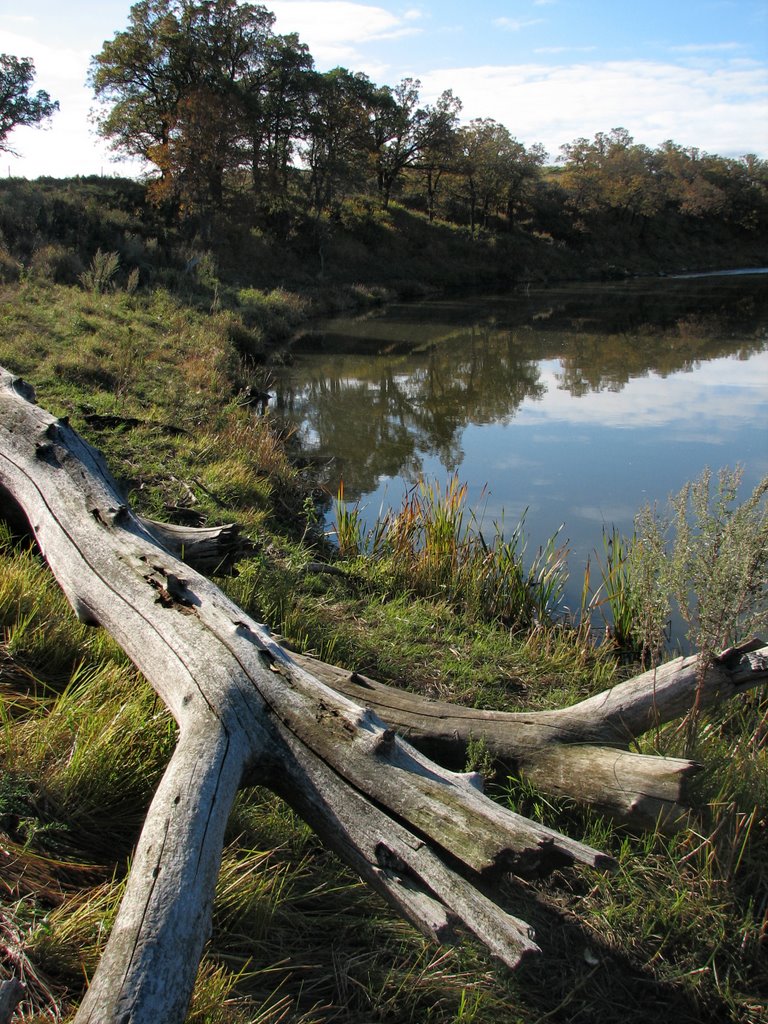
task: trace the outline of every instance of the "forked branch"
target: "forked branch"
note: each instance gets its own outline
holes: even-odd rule
[[[610,857],[491,802],[478,789],[478,777],[441,768],[394,731],[392,724],[421,737],[430,733],[423,723],[435,710],[400,707],[411,719],[398,718],[387,702],[394,692],[357,678],[345,695],[329,667],[293,657],[206,578],[168,551],[169,533],[131,514],[101,457],[68,425],[37,408],[31,388],[4,371],[0,372],[0,487],[23,511],[51,569],[80,618],[108,629],[163,699],[179,725],[179,743],[151,805],[137,846],[126,893],[99,967],[76,1017],[77,1024],[172,1024],[184,1018],[211,918],[211,907],[228,814],[239,786],[257,780],[272,787],[294,806],[341,857],[417,927],[439,942],[463,924],[510,968],[538,949],[528,926],[488,898],[488,880],[501,873],[532,874],[573,863],[610,869]],[[602,765],[599,786],[607,785],[621,759],[657,763],[617,749],[631,732],[628,721],[642,726],[641,700],[611,692],[573,710],[495,720],[472,711],[463,735],[486,736],[493,750],[554,785],[580,765],[585,779]],[[504,749],[500,736],[512,726],[512,739]],[[557,757],[568,750],[564,769]]]

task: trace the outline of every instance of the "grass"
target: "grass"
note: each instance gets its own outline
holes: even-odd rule
[[[473,511],[467,507],[467,488],[454,474],[442,488],[434,481],[422,480],[404,495],[400,509],[387,511],[371,530],[365,532],[360,507],[344,502],[343,483],[336,500],[336,516],[333,530],[341,558],[365,554],[376,563],[379,577],[390,576],[393,591],[448,601],[470,617],[496,621],[510,628],[527,630],[539,623],[551,623],[567,576],[565,546],[558,546],[556,535],[526,563],[526,542],[523,518],[506,538],[502,524],[494,524],[494,537],[487,543]]]
[[[237,402],[241,388],[257,378],[252,359],[242,359],[243,330],[257,333],[297,316],[295,302],[278,317],[281,295],[242,295],[242,309],[203,310],[163,290],[93,292],[29,278],[2,289],[0,361],[34,381],[42,404],[64,414],[103,451],[139,510],[165,519],[192,513],[203,523],[237,519],[257,542],[256,551],[223,586],[243,607],[294,643],[325,658],[429,695],[486,707],[520,710],[565,705],[611,685],[623,674],[609,650],[592,646],[586,632],[550,622],[558,585],[558,545],[527,558],[523,528],[482,537],[459,481],[424,485],[369,538],[350,507],[337,521],[338,551],[332,554],[317,530],[316,512],[269,421]],[[697,781],[698,815],[679,836],[631,835],[603,818],[545,798],[521,779],[499,779],[494,798],[614,854],[621,866],[615,876],[568,870],[545,882],[504,883],[501,899],[535,925],[548,954],[511,976],[470,942],[438,951],[397,918],[319,843],[306,825],[278,798],[261,788],[241,792],[231,816],[213,923],[188,1020],[197,1024],[405,1024],[541,1024],[545,1021],[644,1022],[763,1024],[767,1020],[768,836],[768,704],[758,692],[702,715],[692,735],[673,724],[640,740],[640,750],[681,756],[687,748],[706,768]],[[36,550],[1,527],[0,552],[0,977],[21,972],[30,985],[24,1019],[70,1021],[109,932],[143,814],[175,740],[174,723],[110,638],[77,622]],[[726,550],[742,551],[759,511],[721,513],[707,501],[715,521],[741,537]],[[664,529],[656,555],[674,550],[673,534]],[[312,572],[318,559],[334,560],[337,574]]]

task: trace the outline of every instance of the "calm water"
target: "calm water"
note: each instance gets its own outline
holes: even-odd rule
[[[423,475],[442,484],[455,472],[469,485],[470,500],[487,522],[504,519],[509,531],[524,512],[531,551],[562,526],[561,539],[568,539],[573,583],[567,602],[576,604],[585,559],[600,545],[603,525],[631,532],[635,512],[646,503],[660,503],[707,467],[743,465],[745,491],[768,472],[768,275],[647,280],[545,290],[492,297],[395,305],[366,317],[325,322],[296,344],[294,364],[277,373],[270,410],[297,425],[304,448],[318,457],[324,485],[333,496],[343,478],[348,499],[361,498],[370,522],[387,506],[399,506],[403,492]]]

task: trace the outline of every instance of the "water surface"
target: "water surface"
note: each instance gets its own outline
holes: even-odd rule
[[[297,426],[303,446],[317,457],[328,493],[334,495],[342,478],[348,499],[361,499],[370,522],[388,505],[398,506],[404,491],[423,475],[442,484],[454,473],[468,483],[471,501],[485,520],[505,520],[509,531],[524,513],[532,550],[559,529],[569,544],[573,585],[567,599],[575,603],[586,558],[601,545],[602,527],[631,532],[634,514],[647,502],[665,504],[668,496],[707,467],[744,466],[744,488],[751,490],[768,470],[768,278],[757,275],[686,279],[657,279],[395,305],[365,316],[324,322],[296,344],[293,365],[277,372],[270,409]]]

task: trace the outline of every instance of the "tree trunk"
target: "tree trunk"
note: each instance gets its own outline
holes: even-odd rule
[[[480,710],[428,699],[406,690],[389,687],[370,678],[293,652],[293,659],[343,694],[372,708],[422,752],[451,768],[465,764],[469,742],[482,738],[490,755],[507,771],[526,775],[546,794],[576,800],[637,828],[661,827],[671,831],[689,821],[687,783],[700,767],[690,760],[635,754],[627,750],[634,740],[653,728],[682,716],[695,705],[702,709],[726,700],[768,680],[768,648],[758,639],[725,652],[701,673],[698,656],[678,658],[571,707],[551,711],[511,713]]]
[[[363,681],[364,702],[357,703],[321,679],[317,666],[293,658],[209,581],[162,546],[174,537],[130,513],[101,457],[67,425],[35,406],[32,388],[0,370],[0,485],[24,511],[45,558],[80,619],[108,628],[164,701],[179,725],[179,743],[149,809],[134,857],[128,886],[99,967],[77,1015],[77,1024],[172,1024],[183,1021],[208,929],[227,816],[239,786],[257,780],[282,794],[330,846],[405,917],[437,942],[448,939],[457,923],[465,925],[510,968],[538,949],[527,925],[505,912],[485,894],[484,878],[500,871],[524,875],[575,862],[610,869],[611,858],[497,805],[481,795],[476,775],[456,774],[433,763],[397,734],[372,709],[368,691],[382,692]],[[627,699],[615,690],[564,712],[520,716],[523,738],[528,718],[561,738],[539,743],[541,758],[521,739],[520,761],[552,780],[573,774],[573,763],[558,764],[558,751],[574,741],[579,728],[589,738],[580,758],[600,762],[601,745],[625,740],[624,720],[639,728],[654,720],[646,689],[644,698]],[[473,712],[466,734],[484,735],[484,713]],[[609,758],[637,757],[612,749]]]

